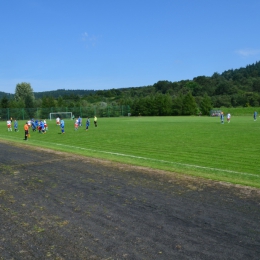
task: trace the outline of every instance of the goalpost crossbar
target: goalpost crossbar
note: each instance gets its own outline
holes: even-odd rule
[[[53,113],[49,113],[49,118],[50,120],[55,119],[58,117],[60,118],[67,119],[72,119],[72,112],[51,112]]]

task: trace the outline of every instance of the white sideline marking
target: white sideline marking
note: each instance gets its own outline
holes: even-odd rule
[[[149,161],[159,162],[184,166],[192,168],[197,168],[215,171],[231,173],[244,175],[253,176],[259,178],[260,178],[260,175],[253,174],[244,172],[240,172],[229,170],[221,169],[210,167],[196,165],[190,164],[181,163],[155,159],[138,156],[131,155],[113,152],[104,151],[100,150],[91,149],[68,145],[56,143],[57,146],[62,146],[66,147],[73,148],[90,151],[95,152],[103,153],[120,156],[125,157],[133,158],[137,159],[141,159]],[[41,142],[53,145],[53,143],[42,141],[37,140],[37,142]]]
[[[181,163],[155,159],[138,156],[131,155],[113,152],[111,152],[99,150],[92,149],[79,147],[75,146],[59,144],[57,144],[55,145],[69,147],[69,148],[73,148],[95,152],[99,152],[108,154],[121,156],[124,157],[128,157],[137,159],[141,159],[150,161],[166,163],[171,164],[179,165],[188,167],[192,168],[192,167],[196,168],[200,168],[202,169],[218,171],[223,172],[239,174],[244,175],[253,176],[259,178],[260,178],[260,175],[252,174],[250,173],[240,172],[229,170],[215,168],[203,166],[196,165],[190,164]]]

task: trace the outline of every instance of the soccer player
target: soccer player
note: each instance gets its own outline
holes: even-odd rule
[[[60,125],[60,118],[58,116],[56,119],[56,125]]]
[[[44,133],[42,134],[46,133],[44,123],[41,119],[40,124],[39,134],[40,133]]]
[[[78,126],[82,126],[82,120],[80,116],[78,118]]]
[[[220,116],[221,122],[221,124],[224,124],[224,114],[225,113],[221,112]]]
[[[48,126],[45,118],[44,121],[44,126],[45,130],[48,130]]]
[[[78,120],[75,120],[74,127],[75,132],[77,129],[78,131],[78,127],[79,125]]]
[[[12,131],[12,121],[11,120],[7,120],[7,125],[8,131]]]
[[[18,127],[18,123],[16,119],[14,122],[14,128],[15,132],[19,132]]]
[[[255,110],[253,116],[254,117],[254,121],[256,121],[257,117],[257,112]]]
[[[65,123],[63,119],[60,120],[61,133],[64,134],[65,134]]]
[[[38,123],[37,129],[39,133],[41,133],[42,127],[42,121],[41,119]]]
[[[94,124],[96,128],[97,126],[97,118],[98,117],[94,116]]]
[[[27,139],[29,132],[28,122],[26,122],[26,124],[24,126],[25,135],[25,139],[23,139],[27,141],[29,139]]]
[[[227,122],[230,123],[231,115],[229,112],[227,115]]]
[[[86,123],[86,131],[87,131],[90,125],[90,121],[89,118],[87,118]]]
[[[30,130],[31,127],[31,120],[28,120],[28,126]]]
[[[35,131],[36,131],[37,125],[36,127],[36,123],[33,119],[32,121],[32,130]]]

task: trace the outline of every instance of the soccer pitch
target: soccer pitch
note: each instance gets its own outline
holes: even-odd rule
[[[94,127],[93,117],[88,131],[85,130],[86,118],[83,118],[83,125],[75,132],[74,127],[74,120],[65,120],[65,134],[61,134],[60,127],[56,125],[55,120],[48,120],[48,130],[46,135],[30,131],[31,136],[28,141],[23,141],[24,135],[23,126],[26,121],[19,121],[19,132],[7,132],[6,121],[0,123],[0,139],[28,145],[52,149],[92,157],[110,160],[118,162],[147,167],[216,180],[260,188],[260,174],[259,165],[260,139],[259,135],[260,125],[260,120],[255,121],[249,116],[233,116],[230,123],[221,124],[219,117],[133,117],[111,118],[98,118],[98,127]]]

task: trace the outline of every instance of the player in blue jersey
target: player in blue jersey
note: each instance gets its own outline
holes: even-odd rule
[[[78,126],[82,126],[82,120],[80,116],[78,118]]]
[[[257,117],[257,112],[255,110],[253,115],[254,121],[256,121]]]
[[[90,125],[90,121],[89,118],[87,118],[86,123],[86,131],[87,131]]]
[[[221,122],[221,124],[224,124],[224,114],[225,113],[221,112],[220,116]]]
[[[45,128],[44,123],[41,119],[40,123],[40,127],[41,133],[46,133],[46,129]]]
[[[64,134],[65,134],[65,123],[63,119],[61,119],[60,122],[61,133]]]
[[[14,128],[15,132],[16,132],[20,131],[18,129],[18,123],[16,119],[14,122]]]
[[[37,126],[36,125],[35,121],[33,119],[31,123],[32,127],[32,130],[35,131],[36,131]]]

